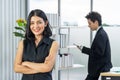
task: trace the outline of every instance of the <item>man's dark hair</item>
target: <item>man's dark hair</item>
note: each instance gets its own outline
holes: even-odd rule
[[[101,15],[97,12],[91,11],[93,12],[89,12],[85,17],[85,18],[89,19],[94,22],[97,20],[100,27],[102,24],[102,19]]]
[[[44,31],[43,32],[43,36],[49,37],[52,36],[52,31],[51,31],[49,22],[46,15],[43,11],[39,9],[34,9],[36,10],[32,10],[28,16],[27,20],[26,31],[25,38],[31,40],[35,40],[35,36],[32,32],[30,28],[30,23],[32,15],[33,16],[37,16],[43,19],[45,23],[47,20],[48,22],[47,26],[46,26]]]

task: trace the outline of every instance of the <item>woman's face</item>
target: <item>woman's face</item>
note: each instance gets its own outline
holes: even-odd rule
[[[42,35],[42,34],[44,30],[47,25],[47,23],[45,23],[43,19],[37,16],[32,16],[31,19],[30,24],[30,28],[34,35],[37,36]]]

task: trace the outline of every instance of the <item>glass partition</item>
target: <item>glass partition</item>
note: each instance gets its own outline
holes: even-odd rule
[[[86,25],[86,21],[85,16],[90,10],[90,1],[86,0],[73,0],[75,1],[71,0],[61,0],[61,24],[64,26],[82,26]]]

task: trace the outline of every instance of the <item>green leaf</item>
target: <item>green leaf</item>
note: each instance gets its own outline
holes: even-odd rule
[[[16,37],[18,37],[25,38],[24,34],[17,32],[13,32]]]
[[[21,26],[25,26],[26,25],[22,22],[18,22],[18,26],[23,27]]]
[[[16,30],[20,30],[24,32],[26,32],[24,31],[26,30],[21,27],[15,27]]]

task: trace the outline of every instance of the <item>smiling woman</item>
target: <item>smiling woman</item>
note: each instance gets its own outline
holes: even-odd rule
[[[41,18],[36,16],[32,16],[34,17],[31,17],[31,20],[30,25],[31,23],[30,28],[31,30],[37,37],[38,35],[39,37],[40,33],[41,35],[44,30],[47,24],[47,20],[45,23],[44,20]]]
[[[51,35],[52,37],[52,33],[51,31],[49,22],[46,15],[42,10],[36,9],[34,10],[32,10],[29,15],[27,21],[25,37],[25,39],[20,41],[19,43],[17,52],[15,60],[14,67],[15,72],[21,73],[23,74],[22,79],[23,80],[52,80],[52,74],[53,67],[55,63],[56,55],[58,48],[58,42],[50,38]]]

